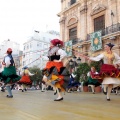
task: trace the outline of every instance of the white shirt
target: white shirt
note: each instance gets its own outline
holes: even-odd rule
[[[70,79],[72,74],[73,79],[74,78],[77,76],[72,73],[71,76],[70,74]]]
[[[11,63],[10,60],[11,60],[10,57],[6,56],[5,59],[5,63],[6,65],[4,66],[9,67]]]

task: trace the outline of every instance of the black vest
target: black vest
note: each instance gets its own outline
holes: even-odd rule
[[[50,62],[51,61],[56,60],[60,60],[60,55],[56,55],[56,52],[54,55],[50,56],[48,56]]]

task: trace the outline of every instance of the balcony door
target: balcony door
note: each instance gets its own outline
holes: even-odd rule
[[[94,32],[105,29],[105,16],[103,15],[94,19]]]
[[[69,30],[69,40],[72,40],[74,44],[76,42],[77,38],[77,27],[75,27],[70,29]]]

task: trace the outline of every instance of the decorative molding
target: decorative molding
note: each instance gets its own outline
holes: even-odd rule
[[[102,11],[106,10],[106,7],[105,6],[101,4],[97,4],[92,10],[91,16],[97,14]]]
[[[68,18],[67,25],[68,26],[72,25],[78,22],[78,18],[75,16],[71,17],[69,20]]]
[[[87,5],[83,5],[85,6],[81,7],[80,12],[82,14],[86,13],[87,11]]]
[[[65,23],[66,17],[62,17],[61,19],[60,17],[59,23]]]

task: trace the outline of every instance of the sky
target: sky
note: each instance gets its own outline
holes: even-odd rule
[[[22,49],[22,44],[27,41],[29,37],[33,35],[34,30],[43,31],[50,30],[54,30],[59,32],[59,17],[56,15],[60,12],[61,8],[61,4],[60,0],[0,0],[0,45],[2,41],[9,39],[12,41],[14,41],[20,44],[20,48]]]

